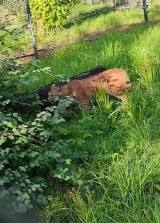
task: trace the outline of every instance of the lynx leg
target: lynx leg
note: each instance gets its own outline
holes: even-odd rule
[[[84,110],[85,112],[86,110],[86,112],[90,110],[90,100],[81,100],[80,103],[82,106]]]

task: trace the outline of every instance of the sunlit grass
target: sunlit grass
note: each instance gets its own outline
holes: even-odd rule
[[[48,43],[59,44],[62,42],[71,42],[75,41],[82,36],[86,34],[90,34],[94,32],[98,32],[102,30],[105,31],[118,27],[135,23],[139,23],[143,22],[143,15],[141,10],[137,9],[137,10],[126,11],[122,12],[119,11],[115,12],[112,11],[105,15],[100,15],[94,18],[88,19],[80,24],[75,20],[73,25],[70,28],[59,31],[57,31],[57,33],[53,35],[53,33],[48,33],[47,38],[39,38],[38,42],[40,42],[40,44]]]
[[[108,31],[108,30],[120,27],[127,26],[132,25],[130,24],[144,23],[143,12],[142,8],[114,12],[110,7],[106,6],[109,10],[107,14],[100,13],[96,16],[92,17],[93,16],[88,16],[80,22],[79,23],[78,16],[80,12],[83,14],[91,12],[95,10],[100,10],[105,8],[104,6],[94,5],[90,6],[86,5],[77,5],[73,11],[73,16],[76,15],[77,17],[73,19],[72,24],[70,28],[66,28],[63,30],[58,31],[54,34],[53,32],[48,32],[47,36],[38,38],[38,45],[47,44],[58,44],[68,41],[66,42],[71,42],[76,41],[80,38],[86,34],[91,34],[96,32],[97,33],[101,31]],[[159,4],[157,6],[155,2],[155,4],[149,4],[149,15],[148,13],[149,18],[149,22],[153,22],[158,19],[159,19],[159,15],[160,11]]]
[[[158,79],[160,56],[160,28],[159,24],[152,25],[146,24],[148,25],[142,24],[141,25],[134,27],[124,31],[118,32],[112,32],[96,40],[87,42],[80,42],[76,44],[69,46],[57,51],[53,54],[48,55],[40,61],[39,65],[41,68],[46,67],[51,67],[52,75],[48,75],[45,73],[35,73],[40,80],[31,87],[35,88],[58,80],[62,77],[66,78],[70,77],[86,70],[88,70],[98,65],[102,65],[108,68],[118,67],[126,69],[132,81],[136,81],[138,77],[140,77],[139,82],[149,88],[149,86],[152,81],[153,77],[153,73],[157,73],[156,76]]]

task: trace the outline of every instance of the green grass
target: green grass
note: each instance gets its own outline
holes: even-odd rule
[[[53,32],[49,32],[44,38],[43,35],[38,37],[37,41],[38,45],[51,44],[56,45],[54,44],[59,44],[67,42],[71,42],[79,40],[79,38],[83,38],[83,36],[94,33],[98,33],[101,31],[105,31],[116,28],[130,25],[134,23],[143,23],[143,13],[142,9],[119,11],[114,12],[109,6],[102,7],[97,5],[93,6],[83,5],[84,6],[78,5],[80,6],[75,6],[75,9],[73,9],[73,13],[70,20],[71,20],[71,26],[62,30],[58,31],[54,34]],[[158,16],[160,12],[159,4],[157,8],[156,2],[155,4],[151,5],[149,5],[149,21],[153,22],[151,21],[158,19]],[[101,13],[96,14],[92,15],[92,13],[96,10],[101,12]],[[103,12],[100,11],[105,9],[106,7],[108,11],[109,12]],[[85,16],[85,13],[91,13],[90,15],[86,14]]]
[[[132,81],[136,81],[139,76],[141,77],[140,82],[149,85],[152,77],[152,71],[157,72],[159,68],[158,65],[160,61],[159,57],[160,35],[160,29],[159,24],[155,25],[146,24],[142,24],[135,27],[131,27],[125,31],[121,32],[112,32],[94,41],[84,42],[80,42],[71,46],[66,47],[63,49],[59,50],[52,55],[47,56],[40,61],[39,65],[41,68],[46,67],[51,67],[52,75],[48,75],[45,73],[37,73],[37,76],[40,80],[31,87],[36,88],[60,79],[59,74],[67,78],[84,71],[93,68],[94,66],[101,65],[106,66],[106,68],[120,67],[126,69]]]
[[[37,48],[46,47],[49,45],[60,45],[64,43],[70,43],[79,41],[79,39],[83,39],[86,35],[91,38],[93,34],[97,34],[101,32],[107,32],[120,27],[127,26],[138,23],[138,24],[143,23],[143,13],[142,9],[119,11],[114,12],[112,7],[107,5],[108,6],[94,5],[84,5],[80,4],[75,6],[69,20],[67,26],[62,30],[57,30],[56,33],[54,31],[50,31],[46,34],[40,25],[40,27],[37,32],[36,36]],[[16,37],[15,39],[15,34],[10,32],[7,34],[3,41],[4,43],[0,43],[1,50],[4,55],[4,48],[3,44],[5,43],[6,51],[11,53],[12,52],[31,49],[31,45],[29,42],[29,34],[28,32],[22,35],[21,29],[13,31],[19,33],[19,39]],[[160,12],[159,4],[158,7],[155,2],[154,4],[149,4],[149,21],[152,22],[158,19],[158,16]],[[17,22],[20,23],[20,19],[18,17]],[[0,35],[5,35],[1,31]],[[3,50],[1,49],[3,45]]]

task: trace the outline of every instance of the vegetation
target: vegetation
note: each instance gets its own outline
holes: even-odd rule
[[[119,11],[114,12],[114,10],[111,6],[91,5],[86,5],[80,4],[69,8],[72,9],[71,14],[68,14],[68,10],[64,15],[64,19],[61,19],[63,25],[58,22],[60,20],[49,20],[50,25],[48,25],[48,28],[52,26],[52,24],[54,28],[54,22],[58,23],[55,27],[56,29],[56,34],[54,29],[45,32],[43,27],[38,20],[36,26],[34,23],[37,46],[38,48],[50,45],[61,45],[67,42],[68,43],[76,42],[80,39],[88,39],[93,38],[97,35],[112,31],[116,29],[123,29],[130,25],[143,23],[143,14],[142,9]],[[26,20],[24,20],[24,16],[18,14],[16,20],[11,19],[5,23],[2,21],[2,26],[0,33],[0,52],[4,54],[14,52],[17,50],[26,50],[31,49],[29,29],[26,29],[26,27],[19,27],[18,23],[21,24],[26,25]],[[153,5],[149,5],[149,20],[152,22],[157,21],[159,14],[159,7],[155,4],[151,4]],[[30,1],[31,5],[33,9],[33,17],[37,18],[37,5]],[[43,19],[44,21],[49,19],[50,13],[45,14]],[[1,4],[0,7],[2,12],[5,10]],[[64,29],[60,29],[57,27],[62,27],[65,23]],[[24,8],[22,9],[18,11],[23,12]],[[12,23],[13,27],[9,25]],[[66,18],[68,19],[66,24]],[[40,6],[43,7],[43,5]]]
[[[49,30],[50,29],[63,28],[66,23],[67,23],[67,19],[73,7],[73,5],[77,3],[79,1],[75,0],[64,0],[66,1],[58,0],[49,1],[51,0],[45,0],[39,1],[31,0],[30,3],[33,19],[39,19],[42,23],[45,28],[45,29]]]
[[[7,1],[8,3],[8,10],[2,5],[0,3],[0,57],[2,57],[11,53],[22,50],[27,44],[29,49],[30,45],[30,40],[29,33],[26,29],[26,19],[24,15],[22,9],[21,11],[20,8],[15,17],[14,12],[15,7],[13,7],[13,1]],[[10,9],[12,8],[13,10]]]
[[[157,22],[153,24],[141,24],[134,26],[129,26],[120,32],[114,30],[96,40],[88,42],[82,42],[69,46],[49,55],[37,62],[26,65],[10,60],[0,63],[1,79],[4,84],[0,88],[0,117],[1,177],[1,196],[7,200],[10,193],[13,197],[16,209],[22,212],[35,207],[39,217],[44,223],[60,223],[65,222],[82,223],[105,222],[114,223],[138,223],[159,223],[160,219],[159,209],[160,205],[160,145],[159,141],[160,135],[159,120],[160,106],[159,101],[160,93],[159,89],[160,79],[160,26]],[[14,104],[15,97],[10,95],[14,92],[31,91],[52,82],[67,78],[84,71],[92,68],[97,65],[102,65],[108,68],[120,67],[126,69],[134,85],[133,89],[128,95],[128,102],[123,104],[111,97],[101,94],[96,97],[90,112],[84,113],[80,108],[72,109],[72,99],[60,100],[59,105],[50,107],[41,112],[39,100],[31,94],[25,97],[32,97],[28,102],[32,102],[28,108],[31,112],[24,115],[16,112]],[[18,84],[14,85],[16,79]]]
[[[143,12],[141,8],[134,10],[118,11],[114,12],[114,9],[109,6],[81,5],[76,5],[72,12],[70,16],[69,21],[64,30],[57,30],[56,33],[51,32],[45,33],[45,37],[42,31],[37,33],[37,42],[38,46],[42,46],[45,44],[61,45],[62,43],[66,43],[66,41],[69,43],[75,42],[81,39],[88,39],[96,37],[96,35],[101,34],[112,31],[116,29],[125,29],[127,26],[139,24],[144,22],[143,17]],[[149,10],[149,21],[152,22],[157,21],[159,17],[159,7],[156,7],[156,5],[150,5]]]

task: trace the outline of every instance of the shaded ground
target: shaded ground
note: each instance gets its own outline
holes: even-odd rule
[[[81,13],[78,15],[76,15],[72,17],[71,18],[70,22],[66,25],[66,28],[70,28],[72,25],[76,23],[77,25],[78,23],[78,25],[83,23],[84,21],[94,19],[98,17],[100,15],[107,15],[109,12],[114,11],[114,7],[106,6],[105,7],[98,9],[96,9],[90,12],[85,13]]]

